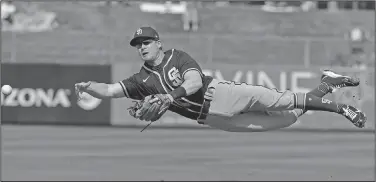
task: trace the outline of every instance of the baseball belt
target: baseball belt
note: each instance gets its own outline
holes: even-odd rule
[[[218,82],[216,79],[213,79],[208,86],[208,87],[204,95],[204,101],[202,105],[200,113],[198,118],[197,121],[200,124],[204,124],[203,121],[204,120],[206,119],[208,114],[209,114],[210,103],[213,99],[213,96],[215,92],[216,86]]]

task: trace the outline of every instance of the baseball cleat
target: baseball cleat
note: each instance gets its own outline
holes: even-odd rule
[[[358,78],[347,76],[341,75],[334,72],[330,70],[324,70],[321,78],[322,82],[324,82],[328,84],[330,88],[329,92],[333,93],[334,92],[338,89],[345,87],[354,87],[359,85],[360,84],[360,80]]]
[[[356,127],[360,128],[364,128],[367,118],[364,113],[359,110],[358,109],[354,107],[349,105],[345,105],[345,106],[341,108],[342,112],[343,117],[344,116],[352,122]]]

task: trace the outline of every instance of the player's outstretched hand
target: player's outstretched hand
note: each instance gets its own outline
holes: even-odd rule
[[[75,86],[75,92],[78,100],[76,101],[80,101],[81,100],[81,96],[82,92],[83,92],[90,86],[91,82],[79,82],[81,83],[76,83]]]

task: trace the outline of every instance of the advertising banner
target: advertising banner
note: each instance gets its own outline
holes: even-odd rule
[[[238,65],[228,64],[207,64],[202,66],[203,70],[206,75],[210,75],[218,79],[231,80],[241,82],[246,82],[250,84],[261,85],[282,90],[290,89],[294,92],[308,92],[319,85],[321,76],[321,68],[317,67],[308,69],[291,66],[281,66],[277,67],[267,66]],[[334,70],[337,72],[359,77],[361,79],[361,83],[359,87],[355,87],[343,88],[333,94],[329,94],[324,97],[342,103],[351,104],[360,108],[367,114],[368,120],[365,128],[374,130],[374,119],[375,121],[374,110],[375,106],[374,101],[374,70],[362,70],[335,68]],[[298,122],[291,127],[293,128],[316,129],[357,129],[345,118],[337,114],[325,112],[309,111],[304,116],[300,117]],[[112,101],[112,119],[111,123],[114,125],[135,126],[144,126],[147,122],[142,122],[131,117],[126,110],[126,109],[132,105],[132,101],[128,99],[118,99]],[[203,127],[202,125],[198,125],[196,121],[184,118],[172,112],[167,112],[162,118],[153,125],[166,126],[188,126]],[[114,81],[119,81],[132,75],[140,69],[141,63],[129,64],[126,63],[113,65],[113,77]]]
[[[111,81],[111,67],[108,65],[69,65],[47,64],[2,64],[1,75],[1,85],[11,85],[13,88],[12,92],[8,95],[1,94],[2,123],[20,123],[31,124],[35,123],[48,124],[75,124],[104,125],[108,125],[110,120],[110,100],[102,100],[89,96],[84,97],[84,99],[78,102],[75,93],[74,84],[78,82],[93,80],[107,83]]]

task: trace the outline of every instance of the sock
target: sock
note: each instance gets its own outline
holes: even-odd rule
[[[329,93],[330,88],[328,84],[324,82],[321,82],[319,86],[316,88],[307,93],[320,98],[324,97],[325,95]],[[308,111],[306,108],[305,110],[297,111],[297,112],[299,115],[300,116],[304,114],[304,113]]]
[[[325,96],[325,95],[329,93],[330,88],[328,84],[324,82],[321,82],[319,86],[318,87],[314,89],[307,93],[313,95],[317,97],[321,97],[320,98]]]
[[[345,105],[341,104],[337,104],[336,102],[326,99],[315,96],[311,94],[300,93],[296,93],[295,96],[295,108],[297,108],[305,110],[309,110],[324,111],[333,112],[341,114],[342,113],[342,109],[341,108]]]

